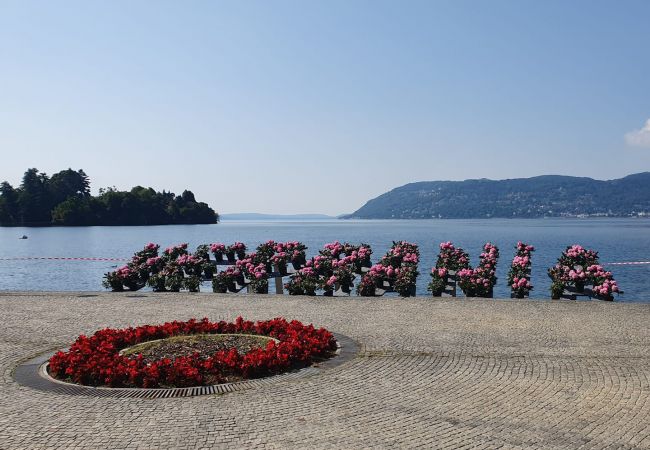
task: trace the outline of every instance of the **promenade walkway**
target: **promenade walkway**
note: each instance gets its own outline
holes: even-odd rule
[[[359,448],[363,447],[596,449],[615,448],[650,448],[650,305],[601,302],[474,300],[453,299],[323,298],[196,294],[58,294],[0,293],[0,448]],[[195,317],[230,320],[240,315],[248,319],[267,319],[279,316],[313,323],[352,338],[360,344],[359,356],[346,363],[309,377],[291,379],[223,395],[170,399],[95,398],[42,392],[15,383],[11,372],[22,361],[46,351],[66,346],[81,333],[91,333],[102,327],[121,327]]]

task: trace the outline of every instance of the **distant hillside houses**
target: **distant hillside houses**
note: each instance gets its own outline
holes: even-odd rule
[[[554,217],[650,217],[650,171],[618,179],[605,181],[588,178],[552,175],[518,179],[498,180],[480,179],[476,180],[417,182],[398,187],[369,201],[355,212],[342,218],[379,219],[481,218],[531,218]]]

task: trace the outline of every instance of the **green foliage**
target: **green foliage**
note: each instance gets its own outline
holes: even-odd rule
[[[57,173],[49,177],[35,169],[28,169],[25,173],[20,187],[16,189],[7,182],[0,183],[0,226],[32,226],[55,225],[77,226],[92,225],[148,225],[216,223],[219,216],[206,203],[197,202],[192,192],[186,190],[179,197],[170,192],[157,192],[151,188],[137,186],[129,191],[119,191],[115,188],[99,189],[99,196],[91,196],[89,179],[83,170],[76,171],[69,169]]]

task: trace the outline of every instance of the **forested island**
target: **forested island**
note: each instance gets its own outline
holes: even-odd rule
[[[197,202],[192,192],[187,190],[178,196],[171,192],[158,192],[153,189],[137,186],[128,191],[120,191],[115,188],[99,189],[99,195],[95,196],[91,195],[89,178],[83,170],[67,169],[49,176],[32,167],[25,172],[20,186],[16,188],[6,181],[0,184],[0,226],[48,226],[52,225],[77,226],[104,225],[108,226],[125,225],[209,224],[218,223],[219,215],[205,202]]]
[[[554,217],[650,217],[650,172],[644,172],[613,180],[596,180],[592,178],[550,175],[527,178],[499,180],[477,179],[461,181],[435,181],[410,183],[392,190],[369,201],[357,211],[341,218],[380,219],[474,218],[531,218]]]

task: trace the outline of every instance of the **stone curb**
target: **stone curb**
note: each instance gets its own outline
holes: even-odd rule
[[[48,360],[55,352],[48,352],[28,360],[17,366],[13,373],[14,380],[21,385],[41,391],[68,395],[119,398],[140,398],[147,399],[191,397],[206,395],[216,395],[262,387],[274,383],[299,379],[320,374],[325,370],[336,367],[355,358],[359,351],[359,345],[352,339],[346,336],[334,333],[338,347],[335,356],[326,360],[305,368],[264,378],[207,386],[180,388],[150,389],[140,388],[118,388],[85,386],[61,381],[53,378],[48,374],[46,369]]]

